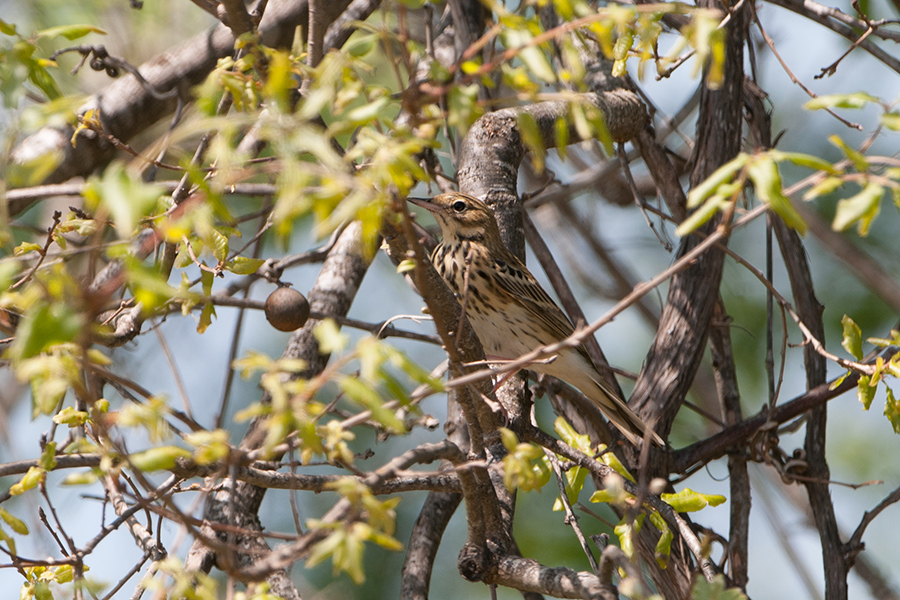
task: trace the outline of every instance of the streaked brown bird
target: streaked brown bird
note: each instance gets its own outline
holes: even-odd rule
[[[409,197],[410,202],[426,209],[434,215],[442,231],[442,241],[431,254],[432,263],[465,308],[466,316],[481,342],[489,359],[514,359],[539,347],[557,343],[575,333],[573,325],[521,261],[504,246],[492,210],[480,200],[462,193],[452,192],[439,195],[430,200]],[[647,431],[653,441],[662,445],[662,439],[649,428],[605,382],[591,361],[584,345],[580,345],[560,350],[553,361],[531,364],[530,369],[556,377],[581,390],[633,444],[638,444]]]

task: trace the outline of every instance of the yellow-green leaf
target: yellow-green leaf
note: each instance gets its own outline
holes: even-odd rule
[[[726,498],[720,495],[703,494],[692,490],[688,487],[683,490],[675,494],[661,494],[661,499],[672,507],[677,512],[696,512],[708,506],[717,506],[725,502]]]
[[[803,196],[804,201],[808,201],[830,193],[841,187],[845,182],[839,177],[829,176],[805,192]]]
[[[314,334],[319,344],[321,353],[328,354],[342,351],[347,346],[349,339],[347,335],[342,333],[335,322],[331,319],[325,319],[316,325],[314,329]]]
[[[894,396],[892,389],[886,386],[887,397],[885,402],[884,415],[887,417],[891,424],[895,433],[900,435],[900,402]]]
[[[815,170],[823,171],[832,175],[840,174],[840,170],[836,168],[833,164],[816,156],[802,153],[790,152],[786,152],[775,150],[770,150],[769,154],[775,161],[787,161],[797,165],[809,168]]]
[[[42,246],[38,244],[31,242],[23,242],[14,248],[14,256],[20,256],[34,251],[38,251],[38,252],[42,250]]]
[[[661,533],[655,549],[655,558],[659,566],[664,569],[667,567],[671,554],[671,544],[674,538],[673,534],[667,523],[659,512],[654,510],[649,513],[650,521]]]
[[[60,303],[49,304],[41,303],[32,306],[28,311],[18,329],[16,337],[10,350],[10,356],[15,360],[27,359],[37,355],[53,345],[72,341],[81,332],[83,324],[83,316],[75,312],[68,305]]]
[[[56,454],[57,442],[53,441],[46,444],[40,456],[40,465],[44,470],[49,471],[53,470],[57,465]]]
[[[523,111],[518,114],[517,118],[517,122],[523,143],[530,152],[531,160],[535,170],[538,173],[542,173],[544,168],[544,155],[545,149],[542,136],[535,119],[530,113]]]
[[[842,345],[846,351],[858,360],[862,360],[863,356],[861,334],[861,329],[847,314],[842,317],[843,334]]]
[[[868,171],[869,163],[865,156],[856,150],[847,145],[838,135],[831,135],[828,139],[831,143],[840,149],[851,162],[853,162],[855,168],[860,172]]]
[[[809,110],[816,110],[828,108],[845,108],[856,109],[861,108],[870,103],[880,103],[880,99],[863,92],[846,94],[833,94],[820,96],[808,101],[803,107]]]
[[[397,273],[403,273],[411,271],[415,269],[416,265],[416,261],[413,259],[406,259],[401,261],[397,267]]]
[[[53,421],[58,424],[63,424],[72,427],[78,427],[83,425],[89,420],[89,412],[75,410],[73,407],[66,407],[61,410],[53,417]]]
[[[266,261],[262,259],[257,259],[240,256],[237,256],[226,263],[225,268],[231,272],[240,275],[249,275],[255,273]]]
[[[44,480],[46,473],[42,468],[32,466],[20,480],[20,481],[10,487],[9,492],[11,496],[19,495],[35,487]]]
[[[86,200],[95,207],[99,203],[107,210],[116,226],[116,232],[121,239],[130,239],[140,220],[151,213],[164,191],[160,186],[146,183],[139,178],[128,173],[122,163],[116,161],[106,169],[101,179],[90,180],[84,192]]]
[[[832,226],[835,231],[844,231],[858,221],[858,231],[861,236],[865,236],[868,232],[870,227],[880,208],[880,200],[884,193],[884,188],[877,183],[869,182],[860,192],[851,197],[839,201]]]
[[[701,577],[696,578],[691,594],[691,600],[747,600],[747,596],[738,588],[727,588],[726,582],[723,575],[719,574],[714,577],[713,582],[708,582],[705,578]]]
[[[62,485],[69,485],[73,486],[78,485],[89,485],[95,483],[98,479],[98,475],[93,471],[89,470],[81,473],[70,473],[61,481]]]
[[[882,125],[887,128],[896,131],[900,131],[900,115],[896,112],[889,112],[882,115],[881,118]]]
[[[74,40],[92,33],[97,33],[102,35],[106,35],[106,31],[91,25],[83,25],[75,24],[73,25],[65,25],[44,29],[37,32],[37,37],[50,38],[50,39],[61,36],[69,40]]]
[[[781,180],[777,164],[770,156],[760,156],[749,162],[747,172],[754,185],[758,197],[769,206],[788,225],[802,234],[806,232],[806,224],[791,204],[790,200],[783,193]]]
[[[857,395],[858,399],[863,405],[865,410],[869,410],[877,389],[877,379],[876,381],[876,385],[872,385],[872,378],[868,375],[862,375],[859,379],[857,387]]]
[[[750,154],[742,153],[718,169],[708,178],[703,182],[691,190],[688,195],[688,208],[694,208],[698,206],[705,200],[716,192],[719,187],[724,184],[731,181],[735,174],[742,169],[750,158]]]
[[[728,205],[728,200],[724,197],[717,195],[711,198],[695,211],[676,228],[676,235],[683,237],[696,230],[708,221],[721,209]]]
[[[167,470],[175,466],[176,462],[179,458],[186,458],[191,455],[186,449],[174,446],[164,446],[154,448],[141,452],[130,455],[129,461],[134,468],[143,471]]]
[[[23,535],[28,535],[29,531],[27,525],[21,520],[17,518],[0,506],[0,518],[12,528],[14,532]]]
[[[402,420],[398,418],[394,412],[384,407],[384,401],[377,391],[359,379],[350,376],[340,379],[340,386],[347,396],[372,412],[372,419],[382,425],[392,433],[405,433],[406,427]]]

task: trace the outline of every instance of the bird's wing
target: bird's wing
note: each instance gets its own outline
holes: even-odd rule
[[[495,259],[497,271],[500,275],[497,279],[500,289],[513,297],[516,302],[525,307],[528,312],[545,325],[552,335],[552,339],[556,341],[563,340],[574,333],[574,327],[568,318],[527,269],[513,254],[503,260]],[[586,362],[593,367],[593,363],[586,349],[582,343],[574,347],[578,353],[582,355]]]
[[[574,333],[574,327],[566,316],[554,301],[519,261],[510,255],[506,260],[494,259],[498,275],[497,284],[501,290],[512,297],[514,301],[522,306],[538,320],[545,324],[555,340],[562,340]]]

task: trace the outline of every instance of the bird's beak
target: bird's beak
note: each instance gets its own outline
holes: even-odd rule
[[[417,206],[424,208],[430,212],[434,212],[437,210],[437,206],[432,203],[430,199],[424,198],[420,198],[408,197],[407,201]]]

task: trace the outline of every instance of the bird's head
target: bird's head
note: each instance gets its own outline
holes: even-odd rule
[[[457,192],[449,192],[430,199],[408,198],[411,203],[429,210],[434,216],[441,228],[445,242],[453,239],[486,241],[501,238],[492,210],[483,202],[473,197]]]

